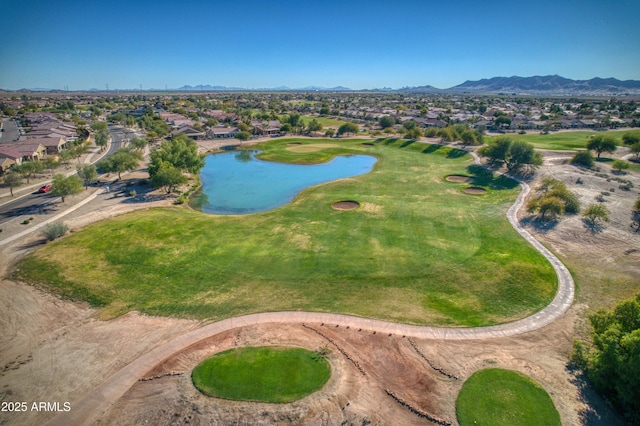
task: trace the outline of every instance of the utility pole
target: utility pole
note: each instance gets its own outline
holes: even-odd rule
[[[106,90],[108,93],[109,89],[109,85],[107,82],[106,86]]]

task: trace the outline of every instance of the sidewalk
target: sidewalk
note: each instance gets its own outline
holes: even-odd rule
[[[0,188],[0,206],[23,197],[32,193],[44,185],[51,182],[53,175],[61,173],[67,176],[76,174],[75,165],[80,164],[93,164],[101,160],[108,151],[111,145],[111,140],[109,140],[106,149],[102,151],[95,145],[90,145],[90,152],[80,157],[80,162],[77,161],[69,163],[68,169],[60,166],[51,173],[48,172],[31,179],[30,183],[26,183],[19,187],[13,189],[14,194],[12,198],[9,188]],[[97,156],[93,162],[92,160]]]

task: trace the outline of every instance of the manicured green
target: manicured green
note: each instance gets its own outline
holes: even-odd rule
[[[536,426],[543,425],[547,426],[562,425],[559,414],[547,392],[540,385],[530,378],[518,372],[499,369],[485,369],[475,373],[464,383],[456,402],[457,419],[461,426],[473,425],[499,426],[503,425]]]
[[[323,357],[314,352],[299,348],[261,347],[244,347],[221,352],[203,361],[193,370],[192,379],[195,386],[206,395],[227,399],[276,403],[288,403],[302,398],[322,388],[331,375],[330,363]]]
[[[312,187],[302,192],[292,203],[273,211],[246,216],[214,216],[176,207],[138,211],[95,224],[40,249],[20,262],[16,276],[30,282],[46,283],[68,297],[86,300],[103,307],[102,316],[113,317],[135,309],[148,314],[215,320],[255,312],[290,310],[333,312],[418,324],[466,326],[480,326],[500,323],[527,316],[547,305],[555,294],[557,281],[550,264],[518,235],[505,218],[520,189],[514,180],[495,176],[474,164],[469,154],[447,147],[400,140],[376,140],[373,147],[362,146],[363,140],[302,139],[299,145],[289,145],[293,140],[268,141],[261,156],[266,160],[305,163],[326,161],[337,154],[364,153],[379,157],[372,173]],[[357,200],[362,207],[347,211],[332,210],[331,204],[339,200]],[[444,179],[449,174],[464,174],[474,177],[471,183],[452,183]],[[462,192],[469,185],[486,188],[487,194],[471,196]]]
[[[627,132],[636,133],[640,133],[640,130],[608,131],[602,131],[588,130],[585,131],[552,132],[548,134],[528,134],[524,135],[516,134],[510,135],[515,140],[521,140],[532,144],[536,149],[557,150],[569,150],[584,149],[589,138],[594,135],[612,136],[618,145],[622,145],[622,135]],[[485,137],[485,142],[488,142],[499,136]]]

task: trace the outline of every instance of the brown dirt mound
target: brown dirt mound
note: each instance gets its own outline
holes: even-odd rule
[[[342,200],[344,201],[339,201],[332,204],[332,208],[335,210],[350,210],[355,209],[360,207],[360,203],[356,201],[350,200]]]
[[[468,187],[463,190],[466,194],[470,194],[474,195],[485,194],[487,191],[485,189],[477,187]]]
[[[444,178],[449,182],[464,183],[468,182],[472,179],[470,177],[461,175],[449,175]]]

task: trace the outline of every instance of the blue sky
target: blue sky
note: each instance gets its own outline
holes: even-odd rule
[[[0,0],[2,42],[0,46],[0,89],[45,88],[76,90],[94,88],[175,88],[184,85],[206,84],[254,88],[282,86],[299,87],[314,85],[329,87],[343,85],[354,89],[430,85],[444,89],[468,80],[513,75],[526,76],[556,74],[573,79],[605,78],[640,79],[640,0],[471,1],[345,0],[340,1],[176,0]]]

